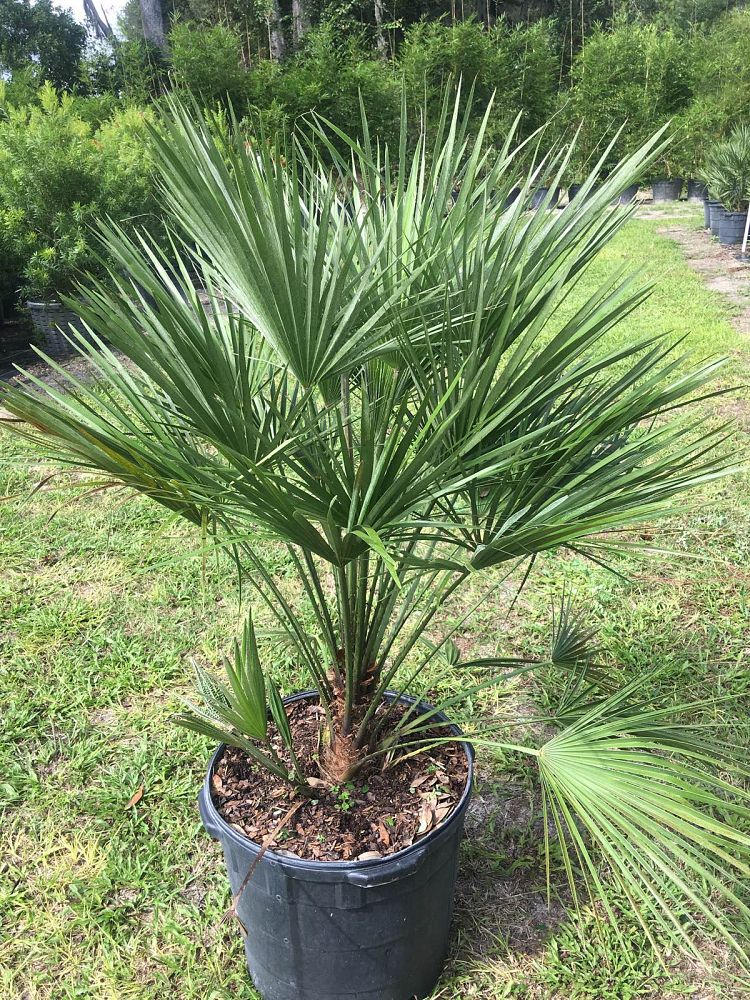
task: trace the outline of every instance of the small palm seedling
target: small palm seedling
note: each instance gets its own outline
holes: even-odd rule
[[[405,112],[398,151],[379,147],[363,122],[361,142],[319,124],[311,140],[217,147],[208,127],[187,108],[172,104],[171,119],[154,139],[164,198],[176,237],[169,253],[105,224],[101,235],[118,264],[106,281],[89,281],[81,311],[93,338],[78,342],[96,378],[87,384],[60,370],[68,390],[42,384],[5,390],[2,404],[18,418],[12,428],[42,443],[49,455],[133,488],[204,530],[210,526],[284,633],[319,699],[322,738],[314,769],[299,762],[287,714],[258,649],[251,619],[226,666],[226,682],[199,671],[204,705],[184,713],[182,723],[244,752],[254,765],[306,794],[353,787],[399,749],[415,753],[434,747],[436,713],[487,687],[500,687],[534,664],[509,659],[463,661],[452,630],[435,640],[440,611],[477,574],[526,573],[538,553],[564,547],[599,559],[619,529],[670,514],[686,492],[728,472],[720,432],[676,412],[703,394],[720,364],[712,360],[687,369],[670,345],[654,336],[611,350],[607,332],[649,294],[637,278],[617,272],[562,319],[558,308],[631,213],[609,203],[664,152],[659,135],[618,165],[600,185],[595,168],[580,196],[562,211],[529,213],[525,209],[541,169],[556,187],[567,168],[571,151],[562,149],[519,179],[510,137],[505,148],[484,150],[484,125],[472,139],[458,110],[445,106],[430,149],[423,133],[411,144]],[[747,772],[728,750],[678,721],[679,706],[670,711],[640,703],[637,683],[617,692],[564,611],[548,665],[570,678],[552,737],[538,747],[515,745],[492,720],[470,736],[478,750],[488,743],[527,757],[537,765],[549,828],[557,831],[567,874],[579,873],[594,892],[612,878],[648,928],[656,925],[690,948],[699,922],[733,941],[732,912],[750,916],[743,889],[750,859],[748,796],[730,780]],[[439,659],[452,671],[482,669],[485,677],[425,713],[398,702]],[[267,567],[259,540],[271,538],[286,546],[303,595],[304,615]],[[208,301],[193,286],[196,271]]]

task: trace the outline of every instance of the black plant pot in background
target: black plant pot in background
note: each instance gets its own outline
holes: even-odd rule
[[[631,185],[620,193],[618,200],[619,204],[624,205],[628,205],[634,201],[638,193],[639,186],[637,183]]]
[[[520,195],[521,191],[520,187],[514,187],[509,193],[505,200],[504,205],[504,209],[508,208],[517,200]]]
[[[718,233],[719,243],[728,246],[741,244],[743,240],[747,214],[746,212],[732,212],[724,211],[719,224]]]
[[[710,211],[713,200],[706,197],[703,203],[704,209],[704,228],[709,230],[710,226]]]
[[[548,196],[550,191],[550,187],[542,186],[533,191],[531,197],[531,208],[535,210],[539,208]],[[560,187],[555,188],[549,201],[546,207],[550,209],[556,208],[558,204],[560,196]]]
[[[688,179],[687,184],[687,195],[688,201],[697,202],[705,202],[707,198],[707,189],[705,184],[699,181],[691,179]]]
[[[473,750],[463,743],[468,763],[467,784],[458,805],[442,824],[410,847],[378,860],[346,862],[316,862],[266,851],[243,891],[237,906],[238,917],[248,932],[245,942],[247,963],[253,982],[264,1000],[402,1000],[429,995],[440,976],[447,951],[460,841],[472,786]],[[222,844],[233,895],[238,892],[261,848],[222,820],[211,799],[211,778],[225,748],[222,744],[212,757],[199,798],[201,817],[208,833]],[[284,700],[317,699],[316,692],[305,692]],[[435,719],[447,725],[447,719],[440,713]],[[453,725],[451,729],[458,738],[462,732]]]
[[[75,345],[69,340],[71,327],[89,339],[82,320],[74,311],[59,301],[46,301],[38,302],[30,301],[26,303],[40,348],[46,354],[56,360],[76,353]]]
[[[722,203],[718,201],[709,201],[709,225],[712,236],[718,236],[720,224],[722,218],[724,214],[724,209]]]
[[[579,193],[582,187],[582,184],[571,184],[568,189],[568,202],[572,201]]]
[[[683,182],[681,178],[656,180],[652,182],[653,200],[657,202],[675,201],[679,199],[682,188]]]

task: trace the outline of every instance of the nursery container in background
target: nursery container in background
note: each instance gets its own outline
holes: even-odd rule
[[[687,197],[689,201],[696,202],[705,202],[707,197],[707,189],[705,184],[697,180],[689,179],[687,183]]]
[[[573,184],[568,188],[567,199],[568,204],[578,198],[584,197],[588,198],[592,196],[597,192],[599,185],[595,185],[588,190],[584,196],[581,192],[583,184]]]
[[[723,245],[737,245],[742,243],[747,215],[745,211],[736,212],[724,211],[719,221],[718,232],[719,243]]]
[[[662,202],[679,200],[683,182],[681,178],[675,178],[671,179],[666,179],[656,180],[652,182],[653,202]]]
[[[77,332],[86,333],[83,324],[79,316],[71,309],[59,301],[41,302],[28,301],[26,304],[29,311],[35,333],[38,335],[38,345],[49,357],[59,358],[76,352],[66,336],[72,326]]]
[[[627,205],[634,201],[638,193],[639,188],[639,184],[633,184],[621,192],[618,200],[620,205]]]
[[[550,188],[546,186],[542,186],[533,191],[531,197],[531,208],[535,209],[539,208],[548,196]],[[548,208],[552,209],[556,207],[559,201],[560,193],[560,188],[558,187],[553,190],[552,196],[547,205]]]
[[[464,742],[468,768],[466,786],[456,807],[441,824],[414,844],[391,855],[367,861],[333,862],[312,861],[267,850],[248,879],[237,903],[237,914],[247,933],[244,950],[252,980],[264,1000],[402,1000],[429,995],[440,976],[447,951],[457,869],[458,851],[472,788],[473,750]],[[199,798],[200,814],[207,832],[222,844],[233,896],[239,892],[261,848],[223,820],[212,801],[212,774],[226,749],[222,744],[213,755]],[[285,699],[285,704],[318,698],[317,692],[308,691]],[[437,723],[449,724],[444,714],[435,715]],[[451,732],[460,740],[461,730],[450,725]],[[403,696],[398,700],[414,705],[415,699]],[[430,711],[429,705],[419,704],[420,711]]]
[[[709,204],[709,225],[712,236],[718,236],[720,223],[722,217],[724,213],[724,208],[721,202],[715,201],[711,201]]]
[[[514,187],[510,192],[507,197],[504,204],[504,208],[508,208],[517,200],[520,195],[521,191],[520,187]]]
[[[704,228],[709,229],[710,227],[710,217],[711,205],[721,204],[715,200],[707,197],[706,198],[703,203],[704,209]]]

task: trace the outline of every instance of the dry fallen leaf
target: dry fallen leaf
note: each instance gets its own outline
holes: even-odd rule
[[[144,787],[145,786],[141,785],[130,798],[125,807],[126,810],[132,808],[139,803],[144,794]]]
[[[419,816],[419,824],[417,833],[418,837],[425,834],[432,828],[434,821],[433,803],[425,799],[421,804]]]
[[[379,839],[384,846],[390,846],[390,836],[382,820],[378,825],[377,830]]]
[[[452,805],[449,803],[447,804],[442,804],[436,807],[434,815],[435,824],[437,825],[451,813],[452,809]]]
[[[381,858],[382,854],[377,851],[368,851],[363,853],[358,856],[357,860],[362,861],[372,860]]]
[[[424,774],[410,783],[410,789],[415,789],[419,787],[429,780],[431,776],[428,774]]]

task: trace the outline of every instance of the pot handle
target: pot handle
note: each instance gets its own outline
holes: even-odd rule
[[[198,795],[198,804],[201,820],[206,831],[212,838],[218,840],[220,832],[219,828],[212,816],[207,799],[206,788],[202,786]]]
[[[425,859],[427,852],[426,848],[421,848],[407,859],[398,860],[389,865],[378,866],[377,875],[371,868],[347,873],[346,878],[347,882],[365,889],[384,885],[403,878],[411,877],[418,871]]]

